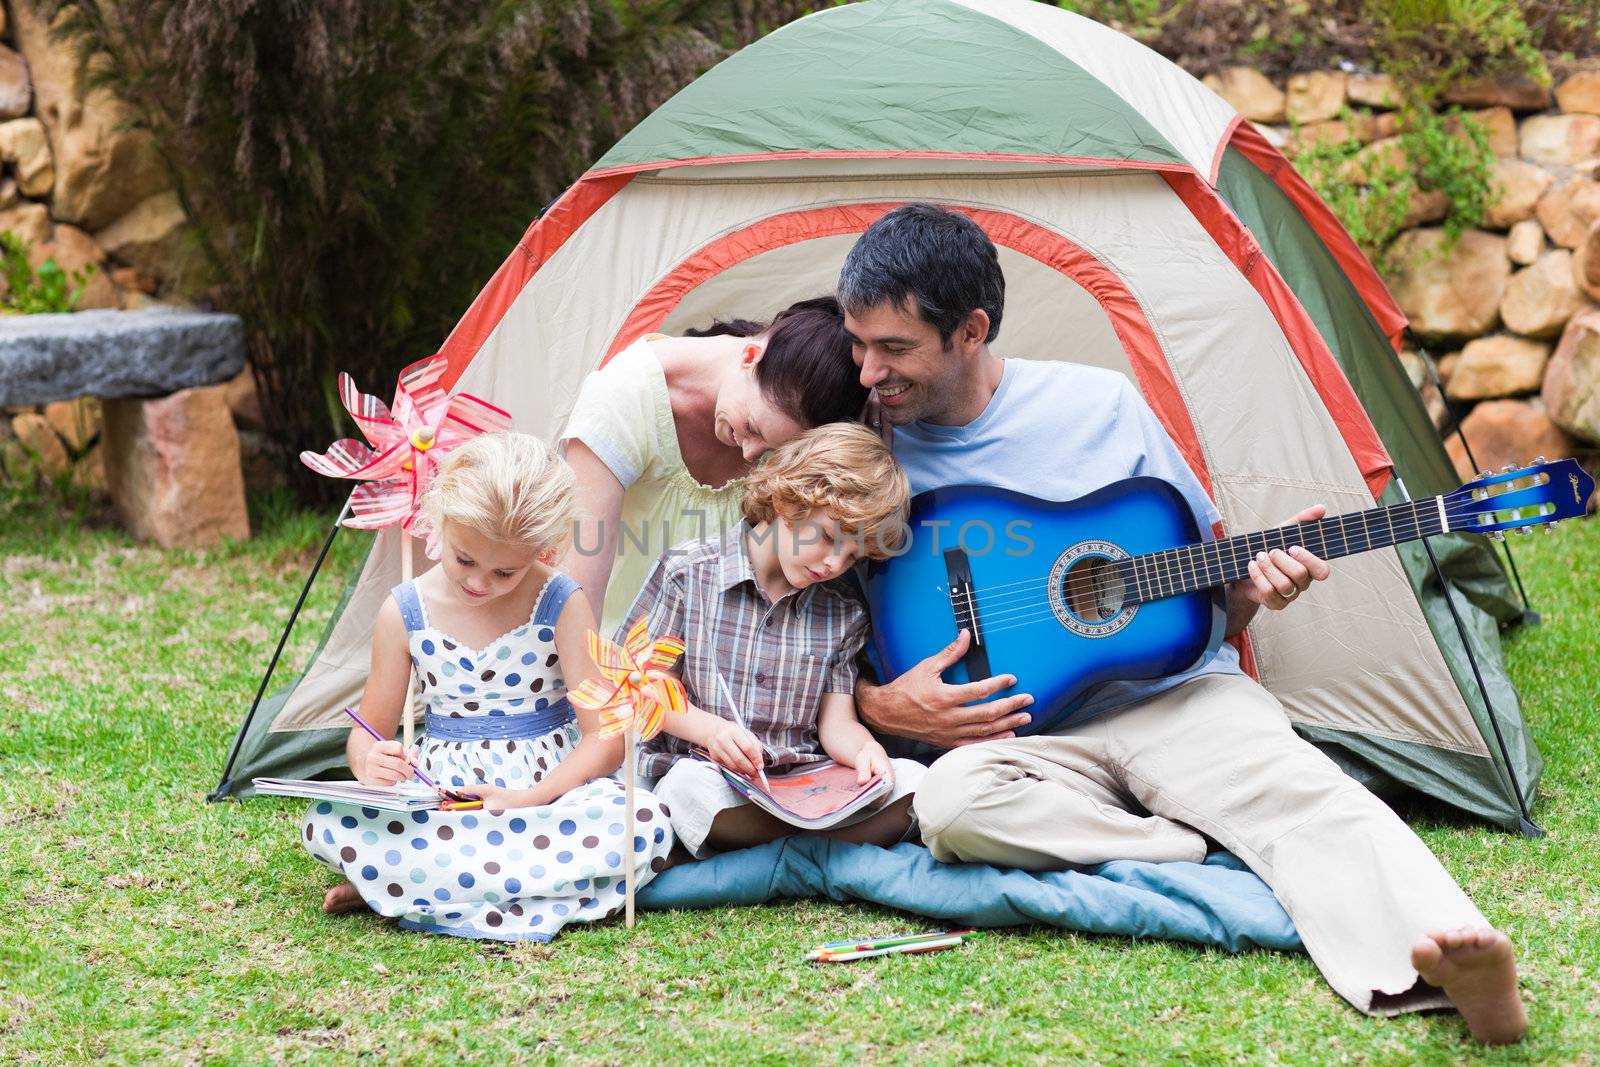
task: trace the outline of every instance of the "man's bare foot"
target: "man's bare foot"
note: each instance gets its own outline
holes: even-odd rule
[[[1424,981],[1443,990],[1464,1018],[1473,1037],[1485,1043],[1502,1044],[1521,1040],[1527,1028],[1526,1014],[1517,988],[1517,975],[1510,940],[1503,934],[1490,928],[1461,927],[1448,931],[1435,931],[1412,946],[1411,961]]]
[[[324,896],[323,905],[324,912],[331,915],[337,915],[366,909],[366,904],[358,890],[349,881],[330,888]]]

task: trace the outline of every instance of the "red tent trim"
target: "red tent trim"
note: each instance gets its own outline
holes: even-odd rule
[[[586,177],[573,185],[530,227],[446,339],[439,352],[446,357],[447,367],[440,380],[443,388],[451,390],[535,273],[560,249],[576,230],[628,183],[629,177],[620,175],[596,179]]]
[[[1381,494],[1392,474],[1393,463],[1349,382],[1305,310],[1252,235],[1213,190],[1193,176],[1166,175],[1165,179],[1217,244],[1260,295],[1276,319],[1307,376],[1333,420],[1375,499]]]

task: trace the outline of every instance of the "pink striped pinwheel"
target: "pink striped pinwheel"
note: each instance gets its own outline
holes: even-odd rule
[[[349,438],[337,441],[323,454],[306,451],[299,457],[309,468],[326,476],[361,481],[350,498],[350,513],[343,525],[360,529],[378,529],[399,523],[410,535],[426,538],[429,558],[438,558],[437,538],[417,508],[445,454],[474,436],[511,428],[510,414],[468,393],[451,395],[439,384],[448,362],[439,354],[412,364],[401,371],[392,409],[375,396],[360,393],[348,373],[339,375],[340,399],[369,443]]]
[[[622,647],[590,630],[587,637],[590,655],[603,677],[588,679],[567,694],[572,704],[600,712],[600,734],[605,737],[628,731],[636,732],[639,740],[648,740],[660,732],[666,712],[681,712],[687,709],[687,694],[681,681],[667,670],[686,649],[683,641],[675,637],[652,638],[646,631],[646,618],[642,615],[630,629]]]

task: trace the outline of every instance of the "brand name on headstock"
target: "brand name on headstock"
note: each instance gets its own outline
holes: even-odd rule
[[[1582,504],[1583,502],[1580,493],[1580,482],[1578,477],[1574,474],[1569,474],[1569,481],[1573,490],[1575,503]]]

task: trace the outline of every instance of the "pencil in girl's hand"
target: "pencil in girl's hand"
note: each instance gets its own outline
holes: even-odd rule
[[[382,742],[387,740],[369,724],[351,706],[346,706],[343,710],[349,716],[376,741]],[[438,790],[438,785],[419,768],[412,764],[412,768],[417,778],[427,786]]]

